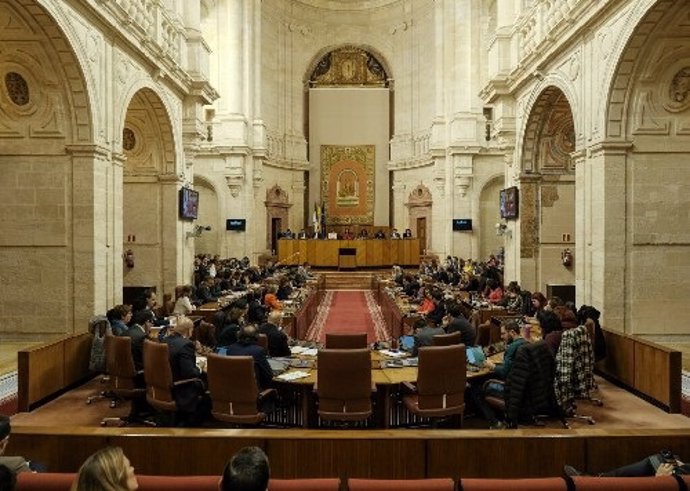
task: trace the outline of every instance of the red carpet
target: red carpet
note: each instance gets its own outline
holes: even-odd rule
[[[334,291],[328,293],[321,305],[322,312],[317,316],[308,333],[307,338],[324,344],[326,332],[366,332],[369,344],[387,338],[387,336],[378,305],[374,301],[372,293],[368,291]]]

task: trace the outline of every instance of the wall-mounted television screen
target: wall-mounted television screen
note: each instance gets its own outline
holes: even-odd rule
[[[246,231],[246,219],[226,219],[226,231]]]
[[[514,219],[518,218],[519,206],[519,191],[517,187],[513,186],[514,187],[507,188],[500,191],[499,205],[500,209],[500,217],[504,219]]]
[[[452,225],[453,231],[472,231],[472,219],[467,219],[461,218],[463,219],[452,219]]]
[[[189,188],[184,187],[179,190],[179,214],[180,218],[189,220],[196,219],[198,215],[199,197],[199,192]]]

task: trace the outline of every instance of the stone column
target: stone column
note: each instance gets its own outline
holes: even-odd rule
[[[591,196],[585,202],[584,213],[591,216],[591,278],[584,278],[585,286],[584,298],[591,298],[591,303],[602,311],[601,323],[609,329],[625,332],[625,327],[626,261],[628,250],[626,240],[626,164],[628,152],[632,149],[632,144],[624,142],[603,142],[590,147],[590,156],[584,163],[585,186],[591,188]]]
[[[81,332],[96,313],[102,313],[108,310],[108,279],[112,273],[114,257],[113,249],[121,251],[122,237],[112,237],[112,228],[109,235],[108,196],[107,176],[110,165],[110,152],[106,147],[90,145],[68,145],[67,152],[71,155],[72,165],[72,220],[71,224],[72,250],[72,305],[67,308],[68,326],[73,325],[75,331]],[[112,247],[116,239],[119,243],[119,248]]]
[[[519,240],[519,282],[522,287],[530,291],[542,291],[542,286],[538,284],[537,271],[539,248],[539,211],[538,207],[539,189],[541,178],[536,174],[523,174],[519,180],[519,222],[508,222],[509,234],[504,235],[506,243],[512,240]],[[515,230],[519,227],[519,233]]]
[[[586,158],[585,150],[570,154],[575,168],[575,271],[576,305],[592,305],[591,292],[591,279],[592,275],[591,260],[591,208],[586,205],[591,201],[591,187],[587,185]]]
[[[393,203],[393,222],[389,226],[397,228],[401,233],[406,228],[411,228],[409,221],[409,212],[407,217],[405,214],[406,208],[402,205],[406,199],[405,193],[406,187],[403,180],[396,178],[394,173],[393,185],[391,187],[394,196]]]
[[[473,165],[474,153],[453,154],[454,189],[453,204],[448,222],[451,229],[449,233],[453,246],[449,249],[449,254],[461,257],[467,257],[478,258],[477,253],[477,249],[476,238],[474,234],[457,234],[452,232],[451,220],[454,218],[469,218],[473,217],[471,200],[468,196],[468,192],[471,188],[473,176]]]
[[[112,226],[112,244],[111,248],[113,260],[109,275],[107,281],[111,286],[111,291],[108,295],[108,306],[114,306],[122,303],[123,287],[123,254],[124,250],[123,237],[123,216],[124,184],[123,176],[126,158],[124,154],[112,154],[112,164],[110,168],[109,210],[108,219]]]

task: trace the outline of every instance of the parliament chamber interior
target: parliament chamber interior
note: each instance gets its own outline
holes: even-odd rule
[[[121,447],[139,478],[139,489],[216,489],[226,461],[244,447],[260,447],[270,462],[269,489],[465,489],[688,489],[680,459],[690,459],[690,337],[685,293],[690,287],[690,166],[690,3],[678,0],[0,0],[0,188],[5,199],[0,217],[0,415],[10,416],[11,429],[0,420],[0,466],[23,456],[16,489],[69,489],[87,457],[106,447]],[[601,477],[669,449],[674,475],[660,475],[657,467],[634,477]]]

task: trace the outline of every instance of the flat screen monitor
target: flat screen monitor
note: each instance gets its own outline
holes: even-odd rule
[[[518,218],[519,202],[519,193],[517,187],[513,186],[514,187],[507,188],[500,191],[499,205],[501,218],[506,219],[514,219]]]
[[[199,197],[199,192],[189,188],[184,187],[179,190],[179,214],[180,218],[190,220],[196,219],[198,215]]]
[[[226,230],[231,231],[246,231],[246,219],[226,219]]]
[[[463,219],[453,219],[452,223],[453,231],[472,231],[472,219],[467,219],[461,218]]]

